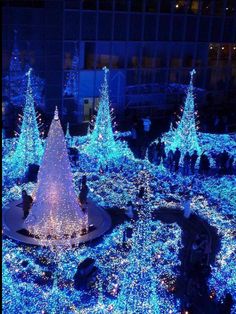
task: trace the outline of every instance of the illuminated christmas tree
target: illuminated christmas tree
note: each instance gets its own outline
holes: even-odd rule
[[[93,129],[89,135],[89,144],[85,147],[85,151],[88,155],[96,160],[101,164],[106,164],[111,160],[115,160],[125,156],[130,156],[131,158],[132,154],[125,143],[115,139],[112,122],[113,120],[112,111],[113,111],[110,107],[109,92],[108,87],[107,74],[109,70],[104,66],[104,81],[102,85],[101,91],[101,95],[98,109]]]
[[[73,141],[71,134],[70,136],[69,127],[69,123],[67,123],[67,128],[65,138],[66,138],[66,142],[69,148],[70,146],[71,148]]]
[[[25,95],[27,91],[27,87],[28,81],[27,77],[25,74],[29,69],[28,64],[24,71],[22,64],[20,60],[20,54],[17,43],[17,32],[15,29],[14,43],[10,63],[8,75],[3,78],[3,95],[9,98],[10,102],[14,105],[20,107],[24,105],[25,101]],[[42,98],[42,94],[44,86],[44,81],[33,73],[31,75],[31,87],[35,102],[38,106],[42,104],[43,100]]]
[[[31,74],[32,68],[27,73],[28,81],[26,97],[25,106],[23,112],[23,118],[20,133],[15,151],[10,159],[10,165],[12,172],[13,177],[19,177],[23,176],[27,169],[29,164],[40,164],[41,158],[43,154],[43,150],[42,141],[40,138],[40,133],[38,127],[37,119],[35,110],[34,105],[34,101],[31,84]]]
[[[174,152],[177,147],[181,150],[181,159],[183,158],[186,152],[188,152],[191,154],[196,150],[200,155],[201,149],[199,143],[197,131],[196,120],[196,113],[194,107],[193,81],[193,77],[196,72],[194,69],[190,73],[190,82],[188,87],[187,94],[184,106],[184,108],[180,110],[182,111],[182,116],[179,121],[177,126],[175,129],[171,128],[169,132],[164,135],[163,139],[166,143],[166,149],[168,150],[172,149]]]
[[[32,206],[30,213],[25,222],[25,226],[32,234],[37,235],[43,240],[48,238],[48,236],[54,239],[63,239],[76,234],[78,236],[82,228],[83,220],[83,214],[78,202],[78,198],[74,189],[73,179],[64,134],[59,120],[57,108],[54,117],[50,127],[47,139],[45,152],[43,157],[42,164],[39,171],[38,178],[38,184],[36,192],[36,197]]]
[[[66,95],[73,96],[76,103],[78,103],[79,99],[79,58],[77,46],[75,44],[75,51],[72,62],[72,68],[67,77],[64,91],[64,95]]]

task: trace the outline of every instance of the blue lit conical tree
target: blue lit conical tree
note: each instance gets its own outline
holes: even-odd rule
[[[101,93],[97,114],[95,120],[94,127],[89,136],[89,143],[85,148],[85,152],[91,157],[97,160],[101,164],[105,164],[111,160],[115,161],[119,158],[126,156],[132,156],[132,154],[125,143],[115,139],[113,128],[113,123],[112,110],[110,107],[109,91],[107,77],[108,69],[104,66],[104,79],[100,93]]]
[[[21,107],[24,106],[25,100],[25,95],[27,91],[27,87],[28,81],[25,72],[27,72],[29,68],[28,64],[24,71],[20,58],[20,52],[18,47],[17,38],[17,29],[14,32],[14,42],[10,62],[8,74],[3,78],[3,95],[9,98],[10,102],[15,106]],[[32,91],[34,98],[34,100],[39,107],[43,101],[42,94],[44,86],[44,81],[33,73],[31,75],[31,85]]]
[[[73,96],[76,103],[79,101],[79,58],[77,46],[75,44],[75,50],[74,55],[72,61],[72,68],[70,72],[68,74],[65,85],[64,94],[65,95]]]
[[[66,142],[68,147],[71,147],[73,143],[73,140],[71,135],[70,134],[69,127],[69,123],[67,123],[67,127],[65,136]]]
[[[14,43],[11,57],[10,61],[10,65],[9,69],[12,76],[18,76],[23,74],[22,69],[22,65],[20,59],[20,54],[17,43],[17,30],[14,30]]]
[[[22,123],[19,136],[17,143],[16,149],[10,161],[11,167],[15,176],[20,177],[25,173],[27,169],[29,164],[40,164],[41,158],[43,154],[43,147],[38,126],[34,105],[34,101],[31,84],[31,74],[32,68],[26,73],[28,80],[26,98],[25,106],[23,112],[23,116]]]
[[[183,157],[188,151],[191,155],[195,149],[200,155],[201,149],[199,143],[197,131],[195,106],[193,90],[193,77],[196,72],[194,69],[190,73],[190,82],[187,90],[187,94],[184,105],[183,109],[181,109],[182,113],[182,116],[179,121],[176,128],[171,130],[164,135],[163,139],[166,143],[167,150],[173,149],[173,151],[178,147],[181,152],[181,157]]]

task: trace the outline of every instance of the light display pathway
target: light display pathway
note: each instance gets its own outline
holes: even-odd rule
[[[192,176],[186,177],[171,174],[164,170],[159,171],[156,167],[145,161],[130,161],[118,168],[111,168],[103,172],[86,172],[90,191],[90,197],[99,204],[105,207],[113,207],[119,210],[126,207],[128,201],[135,202],[139,187],[142,182],[142,177],[148,178],[148,183],[150,187],[150,196],[149,205],[155,207],[180,207],[183,193],[187,189],[192,190],[192,210],[209,223],[217,228],[217,232],[221,237],[221,247],[217,257],[217,262],[213,265],[209,283],[210,288],[216,292],[217,298],[223,297],[228,290],[235,299],[234,287],[235,283],[235,269],[232,263],[235,245],[235,237],[233,233],[235,214],[235,199],[233,186],[235,186],[235,176],[215,177],[208,177]],[[103,242],[94,247],[85,247],[73,253],[67,253],[60,264],[67,266],[61,270],[70,283],[65,289],[59,289],[58,294],[64,304],[60,305],[62,313],[70,308],[72,313],[112,313],[116,313],[116,297],[107,298],[104,288],[96,288],[103,291],[102,295],[93,291],[92,297],[88,297],[87,293],[73,291],[71,279],[75,272],[75,265],[86,257],[100,256],[95,260],[101,268],[102,278],[108,278],[107,271],[111,271],[110,277],[117,279],[118,273],[122,274],[121,260],[126,261],[126,252],[121,253],[117,246],[122,241],[124,228],[128,224],[124,224],[113,230],[112,234],[105,236]],[[155,232],[160,232],[153,244],[153,251],[157,252],[161,249],[161,254],[166,254],[166,259],[160,270],[157,266],[157,273],[164,271],[176,277],[178,272],[176,267],[179,265],[178,252],[170,252],[173,242],[169,242],[173,236],[164,235],[166,226],[157,222],[151,222],[158,227]],[[6,204],[10,199],[20,198],[21,187],[16,186],[9,190],[5,190],[3,200]],[[173,313],[177,312],[177,306],[172,296],[165,290],[163,294],[165,302]],[[174,247],[178,249],[182,246],[179,242],[181,238],[179,226],[169,225],[175,235],[175,241]],[[75,185],[78,186],[78,181],[84,173],[74,169],[74,175]],[[24,186],[29,192],[33,190],[33,184],[30,183]],[[42,295],[50,296],[50,287]],[[87,308],[80,309],[81,301]],[[3,240],[6,245],[13,242]],[[165,244],[161,239],[169,239]],[[16,256],[16,261],[23,260]],[[42,306],[46,303],[41,299]],[[23,248],[20,254],[25,254]],[[109,250],[108,260],[106,250]],[[31,259],[31,252],[27,258]],[[173,269],[169,265],[176,265]],[[112,280],[109,284],[113,288]],[[5,254],[9,251],[6,247]]]

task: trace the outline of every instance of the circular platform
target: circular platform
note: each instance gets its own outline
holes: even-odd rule
[[[21,200],[10,202],[4,209],[2,213],[3,229],[3,234],[13,239],[27,244],[36,245],[43,245],[41,240],[26,234],[23,224],[24,223],[23,214],[23,210],[21,204]],[[111,226],[111,219],[108,213],[91,200],[89,198],[86,206],[88,210],[88,225],[93,225],[94,227],[87,233],[74,238],[69,240],[71,245],[76,244],[84,243],[92,240],[99,237],[109,230]],[[63,245],[63,242],[60,240],[52,240],[49,242],[44,241],[44,245],[47,246],[54,244]]]

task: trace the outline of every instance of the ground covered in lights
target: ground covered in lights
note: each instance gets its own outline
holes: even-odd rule
[[[173,287],[178,276],[180,267],[179,252],[182,246],[181,239],[181,229],[176,223],[166,224],[146,218],[144,227],[139,221],[127,221],[117,226],[100,240],[95,243],[64,251],[51,252],[49,249],[30,246],[20,245],[9,239],[3,239],[3,313],[104,313],[124,313],[122,297],[126,291],[128,285],[138,299],[142,294],[136,278],[136,285],[131,287],[132,280],[131,276],[140,265],[143,274],[142,285],[147,292],[146,297],[149,303],[156,302],[156,308],[146,313],[180,313],[180,300],[175,296]],[[135,203],[138,187],[144,183],[148,186],[148,203],[143,205],[145,211],[161,208],[180,208],[184,192],[190,189],[192,197],[192,211],[217,229],[220,240],[220,246],[215,262],[211,267],[211,274],[208,281],[209,288],[216,293],[218,300],[230,291],[236,303],[236,278],[234,261],[236,257],[235,221],[236,207],[236,176],[223,176],[203,177],[198,175],[185,177],[181,175],[171,173],[160,167],[156,167],[146,161],[135,161],[127,159],[121,166],[113,166],[103,171],[91,171],[90,167],[73,168],[75,187],[83,174],[87,175],[90,192],[89,196],[103,207],[117,211],[122,211],[130,200]],[[96,281],[89,289],[75,290],[73,282],[73,277],[79,263],[87,257],[92,257],[98,270]],[[21,197],[22,186],[15,186],[3,190],[3,206],[13,200]],[[145,248],[145,253],[150,259],[150,263],[142,262],[138,252],[144,250],[138,235],[141,230],[146,233],[149,243]],[[133,237],[128,240],[128,248],[123,246],[123,232],[128,227],[133,227]],[[154,286],[144,275],[152,270]],[[29,183],[25,187],[30,194],[35,188],[34,183]],[[137,309],[137,304],[132,304],[131,308]],[[234,304],[233,314],[236,309]]]

